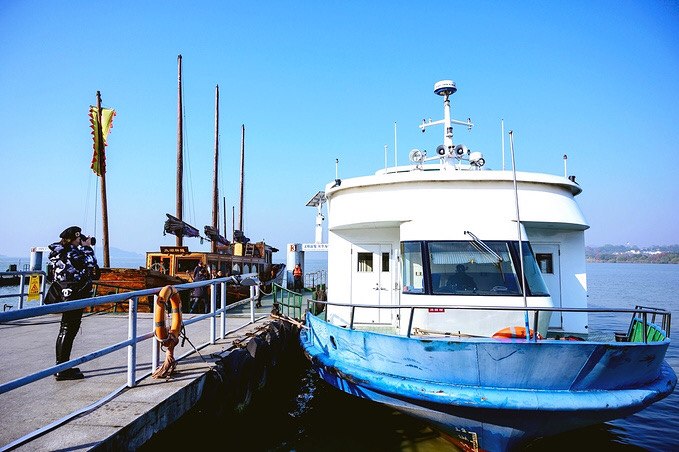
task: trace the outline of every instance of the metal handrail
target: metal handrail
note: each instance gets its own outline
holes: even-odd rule
[[[566,313],[570,312],[591,313],[632,313],[630,332],[636,315],[642,315],[644,343],[648,342],[648,315],[653,315],[650,323],[654,323],[656,316],[661,316],[661,327],[665,332],[666,337],[670,338],[671,315],[670,311],[658,308],[639,306],[633,308],[594,308],[542,307],[533,306],[528,308],[521,306],[471,306],[449,305],[360,305],[307,299],[307,311],[312,303],[351,308],[350,314],[349,329],[354,330],[355,308],[368,309],[394,309],[410,311],[407,333],[406,338],[411,336],[415,309],[439,309],[462,310],[493,311],[515,311],[524,312],[529,311],[534,312],[534,328],[537,332],[539,325],[539,312],[559,312]],[[532,341],[537,341],[537,334],[535,334]]]
[[[19,297],[18,309],[23,309],[24,298],[26,298],[29,294],[24,291],[26,286],[25,281],[27,276],[37,275],[41,277],[39,296],[40,304],[42,305],[46,292],[46,272],[41,270],[34,270],[30,271],[10,271],[0,272],[0,275],[13,276],[20,276],[19,289],[18,293],[0,294],[0,299],[5,298],[12,298]]]
[[[128,347],[127,374],[127,387],[132,387],[144,377],[136,378],[136,344],[153,337],[153,331],[137,336],[137,305],[139,297],[154,295],[154,302],[161,288],[154,288],[58,303],[4,312],[0,312],[0,324],[50,314],[57,314],[72,310],[112,303],[129,302],[128,319],[128,339],[95,351],[88,354],[5,383],[0,384],[0,394],[10,391],[75,366],[114,352],[125,347]],[[226,311],[250,302],[250,321],[246,326],[255,322],[254,301],[257,295],[258,286],[251,286],[249,298],[226,306],[226,283],[238,283],[249,278],[256,278],[256,273],[175,285],[178,291],[193,289],[199,287],[221,285],[221,307],[216,309],[216,290],[211,290],[211,312],[184,321],[184,326],[210,319],[210,341],[197,348],[201,348],[209,344],[214,344],[217,338],[222,339],[226,337]],[[158,364],[159,346],[157,341],[152,341],[152,372]],[[221,326],[219,336],[216,332],[216,322],[219,315]],[[194,352],[190,351],[179,359]]]

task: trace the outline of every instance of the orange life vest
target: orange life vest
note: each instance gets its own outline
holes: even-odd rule
[[[505,339],[513,338],[522,339],[526,339],[526,332],[525,327],[519,326],[513,326],[502,329],[493,334],[492,338]],[[530,329],[529,334],[530,338],[533,339],[535,334],[534,330]],[[537,333],[537,339],[542,339],[541,333]]]

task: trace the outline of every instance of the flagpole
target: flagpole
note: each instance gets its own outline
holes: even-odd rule
[[[102,239],[103,255],[103,267],[110,267],[109,243],[108,220],[107,206],[106,185],[106,179],[105,175],[106,171],[104,153],[104,144],[102,124],[102,119],[101,96],[99,90],[96,94],[97,98],[98,130],[97,132],[99,136],[98,145],[98,150],[97,148],[101,175],[101,187],[102,221],[103,235]]]

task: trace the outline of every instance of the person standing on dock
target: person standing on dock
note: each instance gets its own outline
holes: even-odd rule
[[[195,280],[198,275],[206,268],[203,262],[201,261],[199,261],[197,265],[194,269],[193,274],[193,279]]]
[[[301,267],[299,263],[297,263],[293,270],[294,290],[294,291],[300,293],[303,289],[303,285],[302,280],[303,272]]]
[[[207,310],[207,285],[202,286],[194,288],[191,295],[191,307],[189,313],[205,313]],[[194,282],[205,281],[209,279],[208,269],[203,266],[201,270],[197,274],[194,279]]]
[[[46,304],[87,298],[92,296],[92,280],[99,278],[100,272],[92,245],[93,238],[83,236],[80,227],[73,226],[64,230],[60,235],[60,241],[49,245],[50,252],[49,256],[50,264],[53,269],[53,281],[45,300]],[[80,327],[83,309],[63,312],[60,327],[56,342],[56,363],[60,364],[69,361],[73,342]],[[57,380],[76,380],[84,378],[83,374],[76,366],[54,374]]]

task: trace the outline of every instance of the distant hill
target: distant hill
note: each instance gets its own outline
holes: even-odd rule
[[[585,249],[587,262],[628,263],[656,263],[679,264],[679,245],[640,247],[633,245],[608,245],[596,247],[586,247]]]

